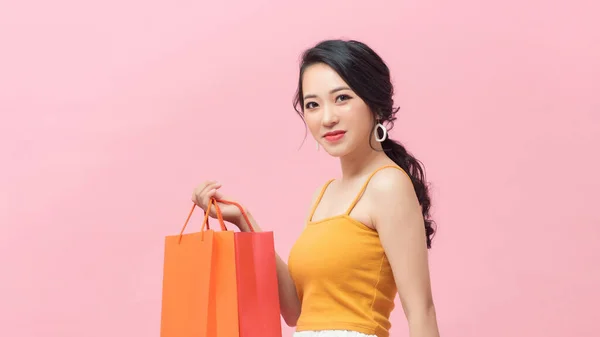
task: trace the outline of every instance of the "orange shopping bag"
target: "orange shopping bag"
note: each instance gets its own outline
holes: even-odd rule
[[[239,204],[229,201],[217,200],[222,203],[234,205],[240,209],[245,220],[249,225],[251,232],[238,232],[234,233],[235,241],[235,251],[237,282],[239,333],[240,337],[282,337],[277,274],[276,269],[276,258],[273,232],[255,232],[247,215]]]
[[[161,321],[160,337],[239,337],[237,298],[237,282],[235,262],[234,233],[225,227],[220,210],[216,209],[222,231],[214,231],[210,229],[208,219],[211,206],[217,206],[214,199],[209,202],[200,233],[183,234],[196,205],[193,206],[179,235],[167,236],[165,242]]]

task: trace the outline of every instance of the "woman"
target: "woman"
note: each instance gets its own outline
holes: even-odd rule
[[[328,40],[320,43],[303,54],[294,107],[306,124],[317,144],[333,157],[339,158],[342,170],[342,178],[330,180],[315,191],[305,229],[291,250],[288,265],[277,255],[277,265],[281,313],[287,325],[296,327],[295,337],[344,337],[389,336],[389,318],[398,292],[412,337],[439,337],[435,310],[431,293],[427,251],[434,233],[433,222],[429,217],[430,199],[421,163],[407,152],[403,146],[389,138],[384,123],[393,124],[397,110],[393,103],[393,88],[388,67],[374,51],[364,44],[356,41]],[[194,190],[193,201],[205,210],[210,198],[225,199],[219,190],[222,185],[208,180]],[[237,207],[219,203],[225,220],[238,226],[241,231],[249,230]],[[260,231],[260,226],[249,216],[255,231]]]

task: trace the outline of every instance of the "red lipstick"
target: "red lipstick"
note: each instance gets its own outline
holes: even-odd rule
[[[329,142],[334,142],[338,141],[342,139],[345,133],[345,131],[337,130],[336,131],[332,131],[325,133],[323,137]]]

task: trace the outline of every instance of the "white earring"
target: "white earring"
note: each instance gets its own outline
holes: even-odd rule
[[[386,140],[387,136],[387,130],[381,123],[377,123],[377,124],[374,131],[375,135],[375,138],[377,142],[382,142]],[[379,128],[382,130],[383,134],[381,138],[379,138],[377,130]]]
[[[320,147],[320,145],[318,141],[316,141],[316,150],[319,151]]]

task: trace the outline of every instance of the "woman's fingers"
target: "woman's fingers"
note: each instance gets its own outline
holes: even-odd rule
[[[215,182],[213,183],[212,183],[207,186],[204,191],[203,198],[204,205],[207,206],[210,201],[211,197],[212,199],[216,193],[218,188],[221,186],[217,185],[219,184]]]
[[[202,208],[206,210],[211,197],[215,194],[217,189],[221,187],[220,183],[213,181],[207,181],[196,188],[193,194],[192,201]]]
[[[215,192],[213,196],[216,199],[223,199],[223,194],[219,191],[216,189],[213,191]]]

